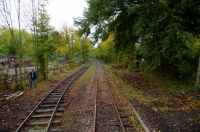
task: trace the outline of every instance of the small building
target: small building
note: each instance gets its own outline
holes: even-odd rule
[[[18,61],[18,57],[16,56],[1,56],[0,58],[0,62],[2,66],[9,64],[11,62],[13,62]]]
[[[60,59],[59,62],[61,65],[65,65],[68,61],[69,63],[69,59],[67,58],[62,58],[64,59]]]

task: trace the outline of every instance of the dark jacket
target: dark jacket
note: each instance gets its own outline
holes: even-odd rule
[[[36,73],[37,72],[33,71],[33,75],[32,77],[32,72],[30,72],[30,78],[33,80],[35,80],[37,76],[36,77]]]

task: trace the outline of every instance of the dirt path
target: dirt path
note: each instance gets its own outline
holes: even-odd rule
[[[131,86],[129,90],[129,95],[134,95],[130,97],[126,96],[130,99],[129,100],[134,107],[140,114],[140,115],[148,127],[151,131],[156,130],[154,131],[169,132],[200,132],[200,100],[193,100],[194,96],[196,97],[200,97],[198,93],[192,96],[188,95],[184,95],[179,93],[170,91],[159,86],[154,85],[151,80],[146,77],[141,73],[127,72],[121,69],[113,68],[118,77]],[[127,94],[125,88],[121,89]]]

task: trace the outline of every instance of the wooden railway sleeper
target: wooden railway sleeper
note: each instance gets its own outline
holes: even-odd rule
[[[30,126],[36,126],[36,125],[40,126],[44,126],[48,124],[48,122],[29,122],[25,125]],[[57,120],[52,122],[54,126],[56,123],[56,125],[60,124],[60,120]],[[18,126],[21,124],[19,123],[15,124]]]
[[[46,101],[43,101],[44,104],[53,104],[58,103],[54,100],[50,100]],[[63,100],[59,103],[65,103],[66,101],[67,100]]]
[[[50,122],[30,122],[26,124],[29,126],[35,126],[36,125],[41,126],[45,126]],[[60,124],[60,120],[55,120],[57,121],[52,121],[52,123],[53,125],[58,124],[56,125]]]
[[[46,132],[46,130],[32,130],[30,131],[21,131],[24,132]],[[59,132],[59,130],[57,129],[50,129],[50,131],[48,132]]]
[[[32,118],[47,118],[51,117],[51,114],[46,114],[40,115],[42,114],[39,115],[35,114],[37,115],[33,115]],[[57,114],[54,115],[58,117],[62,116],[62,114],[61,113],[57,113]],[[27,117],[23,117],[20,119],[25,119]]]
[[[40,113],[47,112],[51,112],[55,109],[39,109],[34,112],[36,113]],[[58,108],[57,111],[59,112],[63,112],[64,110],[64,108]],[[33,112],[31,111],[27,111],[27,113]]]
[[[43,108],[51,108],[56,106],[56,104],[42,104],[38,107]]]

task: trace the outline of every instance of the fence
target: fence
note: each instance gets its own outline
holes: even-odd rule
[[[10,75],[6,73],[1,72],[0,75],[0,92],[5,91],[10,91],[14,90],[14,91],[19,89],[19,83],[20,81],[19,72],[16,72],[16,74]],[[64,69],[65,71],[66,65],[61,65],[63,66],[53,67],[49,68],[48,71],[48,77],[52,77],[50,76],[55,75],[61,73]],[[30,72],[29,72],[25,70],[23,74],[22,72],[22,81],[24,86],[28,86],[30,82]],[[37,81],[40,81],[41,76],[38,76],[37,79]]]

